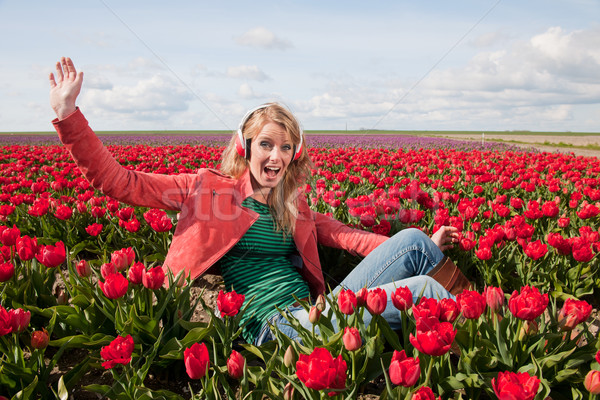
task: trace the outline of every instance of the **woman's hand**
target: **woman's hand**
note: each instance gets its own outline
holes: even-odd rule
[[[56,80],[53,73],[49,74],[50,86],[50,104],[60,121],[72,113],[76,110],[76,99],[80,92],[83,80],[83,72],[77,72],[71,59],[62,57],[60,61],[56,63]]]
[[[458,229],[454,227],[450,226],[442,226],[433,234],[431,238],[434,243],[443,251],[444,251],[453,247],[453,243],[458,243],[459,239]]]

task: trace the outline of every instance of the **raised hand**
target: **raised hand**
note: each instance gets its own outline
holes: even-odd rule
[[[442,226],[433,234],[431,238],[434,243],[443,251],[444,251],[453,247],[453,243],[457,243],[459,238],[458,229],[454,227],[450,226]]]
[[[83,80],[83,72],[77,72],[71,58],[62,57],[60,61],[56,63],[56,79],[53,73],[49,74],[50,86],[50,104],[60,121],[76,110],[76,99],[80,92]]]

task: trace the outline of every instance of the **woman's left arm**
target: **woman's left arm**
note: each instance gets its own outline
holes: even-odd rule
[[[380,235],[375,233],[352,228],[332,218],[320,213],[312,211],[317,233],[317,242],[329,247],[344,249],[354,255],[366,256],[379,245],[388,239],[388,236]]]

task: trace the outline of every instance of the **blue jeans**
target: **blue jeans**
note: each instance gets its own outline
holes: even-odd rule
[[[378,287],[384,289],[388,296],[388,304],[382,315],[393,329],[401,329],[401,313],[392,305],[391,294],[399,287],[408,287],[413,295],[413,302],[417,302],[420,295],[430,298],[455,298],[448,291],[435,280],[426,274],[436,266],[442,259],[444,255],[437,245],[423,232],[413,227],[399,232],[379,246],[360,262],[340,284],[327,296],[334,296],[342,289],[349,289],[357,293],[362,287],[371,288]],[[269,322],[275,326],[283,333],[294,340],[298,340],[298,334],[280,313],[270,318]],[[302,306],[288,307],[287,312],[300,321],[301,325],[309,330],[313,327],[308,318],[308,313]],[[274,338],[266,322],[254,344],[259,345]],[[372,317],[366,309],[363,316],[364,324],[368,325]],[[335,328],[336,323],[332,321]]]

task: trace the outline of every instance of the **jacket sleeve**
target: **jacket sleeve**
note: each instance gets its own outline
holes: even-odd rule
[[[131,171],[124,168],[116,161],[91,129],[82,113],[78,109],[73,113],[62,120],[56,119],[52,122],[61,141],[68,150],[77,165],[91,184],[106,195],[130,205],[177,210],[181,210],[182,206],[189,194],[194,191],[201,181],[201,175],[190,174],[170,175],[146,173],[137,171]]]
[[[312,211],[317,233],[317,241],[325,246],[343,249],[355,255],[366,256],[379,245],[388,239],[388,237],[374,233],[351,228],[341,222],[320,213]]]

